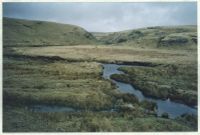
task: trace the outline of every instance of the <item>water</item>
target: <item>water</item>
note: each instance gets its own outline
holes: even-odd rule
[[[115,83],[118,87],[118,90],[121,92],[125,93],[129,93],[133,94],[137,97],[139,101],[146,100],[156,102],[158,107],[157,111],[157,115],[160,116],[161,116],[162,113],[166,112],[168,113],[170,118],[174,118],[181,115],[185,113],[192,114],[198,115],[197,114],[197,108],[188,106],[188,105],[183,104],[174,102],[169,99],[164,100],[151,98],[149,97],[144,96],[140,90],[135,89],[132,85],[116,81],[111,79],[110,76],[110,75],[115,74],[125,74],[117,69],[122,66],[127,66],[129,65],[125,65],[109,64],[103,64],[104,69],[103,72],[103,76],[105,79],[109,79]]]
[[[64,106],[50,105],[36,105],[28,107],[28,109],[34,112],[77,112],[77,110],[73,108]]]
[[[34,105],[26,107],[27,109],[33,112],[43,112],[41,113],[50,112],[81,112],[88,111],[90,110],[86,110],[76,109],[71,107],[63,106],[53,105],[49,105],[37,104],[39,105]],[[98,112],[117,112],[118,110],[114,108],[110,108],[112,109],[107,109],[95,110],[91,110],[89,111]]]

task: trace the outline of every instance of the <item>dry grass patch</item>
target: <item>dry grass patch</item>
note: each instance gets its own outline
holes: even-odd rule
[[[103,46],[98,45],[100,46],[73,46],[45,47],[39,47],[19,48],[15,48],[15,51],[20,54],[38,56],[58,56],[67,59],[83,60],[102,61],[138,61],[146,62],[167,63],[192,63],[197,61],[197,51],[193,50],[175,50],[153,49],[145,49],[128,47],[122,46],[124,47],[116,46]]]

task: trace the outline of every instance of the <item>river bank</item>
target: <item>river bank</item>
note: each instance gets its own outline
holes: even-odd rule
[[[30,131],[34,132],[55,131],[63,132],[76,131],[195,131],[197,124],[195,124],[195,116],[190,115],[193,118],[191,123],[188,124],[188,120],[184,117],[180,116],[179,121],[177,118],[173,119],[156,116],[154,111],[155,105],[147,102],[140,103],[134,95],[120,92],[112,81],[102,77],[103,71],[101,64],[93,61],[74,61],[70,62],[57,57],[47,56],[45,55],[49,53],[44,53],[43,57],[37,57],[37,55],[29,55],[32,57],[25,57],[28,55],[15,52],[9,53],[11,52],[4,52],[3,71],[4,71],[3,90],[3,121],[3,128],[5,132],[11,132],[15,131],[22,132]],[[36,106],[36,110],[27,109],[26,106]],[[53,112],[48,111],[52,106],[55,110]],[[108,109],[119,109],[116,111],[107,111]],[[11,58],[8,54],[14,54]],[[18,57],[14,57],[17,55],[23,55]],[[41,106],[36,105],[45,105],[45,107]],[[42,107],[42,111],[37,111],[41,109]],[[43,111],[44,108],[47,112]]]
[[[157,105],[158,106],[157,111],[157,115],[159,116],[163,115],[161,114],[167,112],[171,118],[174,118],[181,115],[185,113],[189,113],[197,115],[197,110],[194,108],[180,103],[174,102],[169,99],[161,99],[150,97],[148,97],[144,95],[142,90],[134,88],[134,84],[129,84],[129,82],[124,80],[123,78],[115,79],[113,76],[114,75],[126,75],[121,70],[117,70],[121,68],[121,67],[126,68],[134,68],[134,66],[126,65],[108,64],[103,64],[104,69],[103,77],[107,79],[111,79],[118,87],[119,90],[124,93],[130,93],[135,95],[138,99],[140,101],[146,100],[155,102]],[[114,80],[112,79],[114,78]],[[124,82],[126,83],[123,83]]]

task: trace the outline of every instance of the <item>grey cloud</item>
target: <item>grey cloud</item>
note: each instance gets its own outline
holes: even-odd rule
[[[117,31],[150,26],[177,25],[197,25],[197,4],[194,2],[187,3],[181,2],[183,3],[3,3],[3,16],[10,17],[27,19],[52,21],[70,24],[78,25],[84,28],[89,31]]]

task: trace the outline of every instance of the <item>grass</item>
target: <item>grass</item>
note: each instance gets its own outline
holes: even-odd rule
[[[78,26],[66,24],[61,24],[53,22],[38,21],[9,18],[3,17],[3,29],[4,27],[3,34],[4,36],[3,41],[5,46],[14,46],[18,47],[23,46],[64,46],[79,45],[83,44],[85,45],[89,44],[93,45],[97,45],[101,43],[104,44],[111,44],[115,45],[136,47],[149,48],[160,48],[175,49],[173,48],[180,49],[196,49],[197,39],[197,26],[187,25],[189,26],[173,26],[169,27],[165,26],[161,27],[150,27],[133,30],[129,30],[125,31],[109,33],[101,33],[95,32],[91,33]]]
[[[102,42],[106,44],[117,44],[123,46],[141,47],[144,48],[163,48],[167,49],[172,48],[180,49],[191,48],[196,48],[197,38],[197,27],[195,26],[191,26],[187,25],[189,26],[173,26],[169,27],[165,26],[161,27],[150,27],[132,30],[128,30],[119,32],[109,33],[94,33],[95,36]]]
[[[96,112],[66,113],[37,113],[28,111],[23,108],[11,106],[5,106],[4,113],[4,123],[3,128],[4,132],[101,132],[127,132],[138,131],[142,132],[157,131],[193,131],[194,129],[182,123],[177,122],[173,120],[146,116],[140,113],[140,116],[135,114],[134,112],[126,114],[127,113],[118,113]]]
[[[152,96],[158,98],[162,98],[166,99],[169,98],[173,100],[185,103],[191,105],[197,105],[197,66],[196,64],[192,65],[184,64],[174,64],[172,65],[165,65],[153,67],[145,67],[141,66],[129,67],[120,67],[119,70],[123,71],[127,74],[125,75],[112,75],[111,77],[116,80],[130,83],[134,86],[140,89],[144,94],[148,96]]]
[[[88,44],[93,44],[97,42],[94,36],[82,28],[74,25],[64,24],[55,23],[51,22],[39,21],[34,21],[17,19],[7,18],[3,18],[3,29],[4,27],[3,34],[4,36],[3,41],[5,46],[42,46],[63,45],[67,45]]]
[[[77,63],[43,63],[35,61],[25,61],[11,60],[4,58],[4,96],[5,102],[18,102],[29,103],[62,104],[71,106],[76,107],[80,107],[88,109],[95,108],[93,109],[105,108],[108,106],[112,106],[112,97],[108,95],[111,93],[115,93],[115,91],[110,83],[102,79],[98,76],[101,74],[101,66],[96,63],[89,63],[85,62]]]
[[[197,41],[196,26],[156,27],[152,27],[134,30],[112,33],[94,33],[94,35],[77,26],[47,22],[22,20],[8,18],[4,18],[3,21],[3,78],[3,132],[10,132],[84,132],[111,131],[115,132],[142,131],[197,131],[197,117],[186,114],[175,119],[168,119],[166,114],[163,118],[155,116],[156,104],[145,101],[141,102],[133,95],[120,93],[112,82],[102,78],[102,65],[98,62],[109,63],[116,63],[121,64],[125,63],[138,64],[133,68],[120,68],[127,74],[123,75],[113,75],[114,78],[125,82],[129,82],[138,87],[146,94],[160,98],[165,98],[169,97],[174,100],[180,101],[189,104],[196,104],[197,98]],[[30,111],[26,106],[41,105],[53,105],[71,107],[82,111],[80,112],[49,112],[45,113]],[[114,108],[118,110],[116,112],[102,111],[103,110],[109,110]],[[158,65],[152,67],[148,67],[148,65]],[[105,43],[110,45],[104,45]]]
[[[72,60],[87,61],[93,61],[108,62],[127,61],[131,62],[136,61],[142,62],[161,63],[183,63],[192,64],[197,62],[197,51],[195,50],[179,50],[153,49],[149,49],[137,48],[129,47],[111,46],[107,46],[101,45],[97,46],[93,46],[87,45],[89,46],[72,46],[42,47],[22,47],[14,48],[15,51],[20,54],[35,56],[58,56],[65,59],[69,60],[74,59]]]
[[[121,75],[120,80],[125,79],[124,81],[128,81],[131,79],[131,83],[135,86],[140,88],[144,93],[149,96],[153,96],[159,98],[166,98],[170,97],[171,99],[183,102],[192,105],[197,105],[197,54],[196,50],[183,50],[155,49],[146,49],[126,47],[106,46],[74,46],[72,47],[41,47],[33,48],[35,47],[21,48],[13,48],[19,54],[34,56],[58,56],[67,60],[87,61],[112,62],[116,63],[121,61],[122,62],[126,61],[129,62],[135,61],[142,62],[148,62],[153,63],[160,64],[160,66],[152,67],[146,67],[136,66],[133,68],[122,68],[129,76],[127,80],[125,76]]]
[[[161,118],[157,118],[155,115],[155,105],[152,103],[139,103],[137,99],[132,95],[119,93],[114,85],[110,81],[102,79],[101,75],[102,73],[102,67],[99,63],[91,61],[87,61],[87,59],[78,62],[58,61],[48,61],[41,59],[32,59],[32,57],[16,57],[22,55],[22,49],[28,49],[23,54],[32,49],[37,49],[35,48],[22,48],[12,49],[4,48],[3,75],[3,103],[4,107],[3,118],[4,118],[3,127],[4,132],[46,132],[55,131],[59,132],[80,131],[146,131],[192,131],[196,130],[196,124],[192,123],[185,124],[182,120],[173,120]],[[78,109],[85,110],[82,112],[78,113],[47,113],[33,112],[27,110],[25,106],[35,105],[33,104],[59,105],[72,107]],[[101,110],[114,108],[112,107],[119,109],[119,112],[98,112]],[[15,50],[17,50],[17,55],[14,57],[9,57],[10,54],[16,54]],[[83,47],[77,46],[72,49],[79,48],[88,48],[88,46]],[[110,49],[103,47],[99,49]],[[37,48],[38,52],[42,48]],[[89,49],[94,48],[89,46]],[[147,108],[149,111],[145,112]]]
[[[190,45],[194,43],[197,43],[197,38],[196,38],[197,36],[196,35],[198,34],[191,32],[187,33],[177,33],[169,34],[168,36],[164,37],[160,40],[160,44],[164,46],[186,46],[187,44]]]

